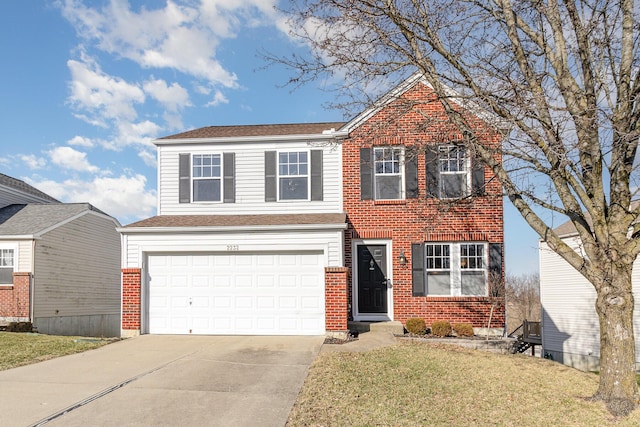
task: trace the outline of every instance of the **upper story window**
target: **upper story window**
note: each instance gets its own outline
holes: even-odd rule
[[[235,203],[235,153],[209,154],[198,154],[180,153],[179,158],[179,174],[178,193],[179,203],[204,202],[212,202]]]
[[[375,192],[375,199],[380,200],[404,199],[404,170],[402,166],[403,162],[403,147],[376,147],[374,150],[374,172],[375,178],[374,182]]]
[[[0,249],[0,285],[13,285],[13,276],[15,261],[15,249]]]
[[[280,152],[278,155],[278,172],[279,200],[309,200],[309,156],[307,151],[294,151],[292,152]]]
[[[192,201],[197,202],[207,201],[210,202],[220,202],[222,199],[222,159],[220,154],[194,154],[192,161],[192,172],[193,190]]]
[[[398,200],[418,198],[418,179],[417,150],[400,146],[371,147],[364,147],[360,149],[360,194],[362,200]]]
[[[312,149],[310,150],[268,151],[264,152],[264,167],[265,177],[264,186],[265,202],[292,201],[323,201],[324,186],[323,181],[323,149]]]
[[[425,147],[426,177],[426,197],[434,197],[442,199],[455,199],[467,197],[471,195],[480,196],[485,195],[485,166],[479,159],[471,158],[468,149],[463,145],[450,143]]]
[[[450,198],[459,198],[468,196],[471,188],[470,181],[471,174],[470,173],[469,161],[465,147],[458,145],[443,145],[438,147],[438,169],[440,177],[439,184],[439,197],[447,199]]]

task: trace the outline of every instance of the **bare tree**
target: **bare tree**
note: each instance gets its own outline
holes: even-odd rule
[[[507,274],[505,278],[507,318],[508,322],[507,329],[511,331],[515,330],[524,320],[535,321],[540,321],[541,317],[541,308],[539,284],[539,276],[537,273],[521,274],[522,275]]]
[[[346,97],[338,100],[342,107],[352,107],[356,101],[369,104],[376,96],[416,70],[422,73],[438,96],[451,121],[465,137],[465,144],[493,170],[513,204],[545,243],[584,276],[596,289],[601,336],[601,381],[594,398],[603,400],[614,415],[627,414],[637,406],[633,317],[634,299],[631,282],[632,265],[640,251],[638,206],[631,203],[637,183],[635,159],[638,142],[638,97],[640,86],[638,67],[638,4],[631,0],[388,0],[298,0],[287,7],[291,32],[310,47],[308,55],[273,58],[296,70],[289,83],[297,86],[314,79],[328,79]],[[500,119],[500,128],[510,127],[498,156],[481,139],[459,105],[479,105]],[[549,212],[563,214],[573,222],[586,257],[577,253],[554,232],[548,220]]]

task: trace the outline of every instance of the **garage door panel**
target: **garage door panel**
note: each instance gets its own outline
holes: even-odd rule
[[[251,335],[258,334],[319,335],[324,333],[324,258],[321,253],[283,254],[272,253],[268,254],[201,254],[179,255],[149,255],[149,329],[150,333],[193,334],[238,334]]]

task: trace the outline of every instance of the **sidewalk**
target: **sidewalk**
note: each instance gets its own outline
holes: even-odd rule
[[[402,335],[403,331],[403,326],[401,322],[349,322],[348,326],[350,331],[357,331],[359,334],[357,340],[347,342],[343,344],[324,344],[321,349],[321,353],[340,352],[363,352],[382,347],[394,345],[397,341],[395,335]]]

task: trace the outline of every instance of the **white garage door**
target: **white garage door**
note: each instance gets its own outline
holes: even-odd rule
[[[149,293],[148,304],[149,334],[218,334],[241,335],[322,335],[325,331],[323,253],[278,253],[248,254],[227,254],[149,255],[148,260]]]

